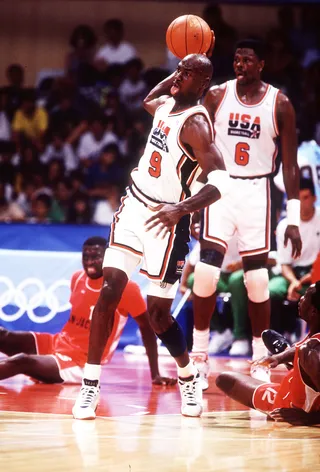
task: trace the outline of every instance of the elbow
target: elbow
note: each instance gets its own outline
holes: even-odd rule
[[[148,95],[143,101],[143,106],[146,111],[149,111],[149,102]]]

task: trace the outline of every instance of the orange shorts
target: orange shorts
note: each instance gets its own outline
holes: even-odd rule
[[[72,353],[69,355],[59,353],[55,351],[55,341],[57,335],[53,335],[48,333],[42,333],[32,332],[35,339],[36,349],[38,355],[51,355],[55,360],[58,366],[60,376],[65,383],[74,383],[78,384],[82,382],[83,370],[71,357]]]
[[[270,412],[276,408],[275,403],[276,397],[279,391],[280,387],[280,383],[266,383],[258,386],[255,390],[252,397],[252,402],[255,409],[264,412]]]

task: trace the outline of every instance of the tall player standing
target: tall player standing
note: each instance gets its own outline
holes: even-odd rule
[[[285,234],[285,243],[291,240],[293,257],[299,257],[302,245],[299,230],[300,211],[299,190],[299,169],[297,163],[297,145],[295,112],[289,99],[277,89],[261,80],[261,75],[264,65],[264,52],[262,43],[254,40],[243,40],[237,44],[234,60],[234,70],[237,78],[221,85],[212,87],[206,95],[204,104],[210,114],[214,127],[216,144],[222,153],[232,181],[231,189],[228,195],[216,204],[205,209],[201,235],[201,260],[195,267],[194,298],[194,335],[193,356],[201,373],[203,390],[208,387],[207,375],[209,371],[208,355],[209,337],[209,324],[215,303],[215,293],[225,252],[233,235],[237,231],[239,252],[242,257],[249,303],[248,308],[253,334],[253,360],[265,355],[265,347],[261,338],[262,330],[269,328],[270,313],[267,262],[270,245],[270,196],[269,179],[274,169],[277,150],[276,139],[280,138],[282,153],[283,172],[288,201],[287,207],[288,223]],[[256,365],[252,370],[251,375],[262,380],[269,380],[269,372],[262,366]]]
[[[131,175],[133,182],[114,218],[108,248],[105,255],[103,272],[104,280],[98,301],[93,312],[90,334],[88,359],[85,367],[82,387],[73,409],[73,416],[78,419],[94,418],[99,396],[100,365],[102,353],[111,333],[114,322],[114,312],[128,281],[137,265],[142,262],[142,271],[150,280],[148,295],[148,309],[153,329],[176,361],[177,365],[182,402],[181,413],[187,416],[200,416],[202,411],[202,392],[197,369],[189,358],[186,341],[179,325],[171,316],[170,310],[188,250],[190,213],[202,208],[218,200],[228,191],[229,179],[222,157],[213,142],[213,130],[208,112],[198,101],[209,84],[212,76],[212,64],[204,55],[193,54],[184,58],[179,64],[176,72],[157,85],[148,95],[144,101],[145,108],[154,118],[144,153]],[[196,194],[190,197],[192,184],[202,172],[207,179],[207,184]]]

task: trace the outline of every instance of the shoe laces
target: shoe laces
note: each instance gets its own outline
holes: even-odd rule
[[[190,380],[192,381],[180,381],[182,386],[183,396],[188,399],[188,403],[196,403],[195,390],[195,380]]]
[[[94,396],[95,398],[97,392],[97,388],[90,386],[83,386],[81,389],[81,401],[82,405],[86,407],[90,405],[94,399]]]

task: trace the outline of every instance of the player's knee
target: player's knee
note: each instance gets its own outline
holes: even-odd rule
[[[24,373],[28,367],[29,367],[32,362],[32,358],[27,354],[23,353],[19,353],[9,358],[8,361],[9,364],[16,369],[19,369],[19,372]]]
[[[245,273],[244,279],[247,290],[249,300],[255,303],[260,303],[264,302],[269,299],[269,286],[268,288],[269,281],[268,270],[265,268],[258,268],[260,269],[250,270]]]
[[[224,392],[228,394],[233,388],[235,384],[236,380],[233,375],[232,373],[224,372],[220,374],[219,374],[216,379],[216,386]]]
[[[194,282],[193,291],[197,296],[205,298],[209,297],[215,293],[219,279],[221,270],[221,266],[225,255],[216,250],[204,249],[201,250],[200,261],[196,264],[194,276]]]
[[[157,302],[153,302],[148,301],[148,310],[150,318],[150,322],[153,330],[158,334],[165,331],[169,328],[172,323],[172,318],[170,313],[168,310],[164,310]]]

